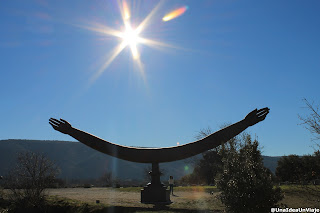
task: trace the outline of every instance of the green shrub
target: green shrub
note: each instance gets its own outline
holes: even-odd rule
[[[258,148],[258,141],[256,140],[252,142],[250,135],[244,135],[244,142],[238,149],[231,144],[230,151],[226,152],[223,159],[224,165],[224,172],[220,175],[220,179],[218,182],[218,187],[221,191],[221,200],[226,206],[228,212],[236,212],[257,213],[270,212],[270,208],[276,206],[277,202],[283,198],[279,187],[275,188],[272,179],[270,172],[263,166],[263,160],[260,152]]]

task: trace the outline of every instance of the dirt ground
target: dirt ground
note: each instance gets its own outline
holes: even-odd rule
[[[96,203],[97,199],[101,203],[113,206],[141,207],[148,208],[153,208],[153,205],[149,204],[140,204],[140,192],[132,192],[122,191],[118,189],[106,188],[64,188],[62,189],[51,189],[46,192],[50,195],[55,195],[61,197],[69,198],[75,200],[83,201],[89,203]],[[171,201],[173,202],[170,207],[180,208],[195,209],[211,209],[208,203],[212,203],[213,200],[217,200],[216,195],[218,193],[211,194],[207,192],[201,191],[196,191],[192,192],[188,191],[176,191],[174,195],[170,197]]]

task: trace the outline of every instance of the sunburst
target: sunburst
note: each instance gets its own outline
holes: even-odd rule
[[[139,31],[138,33],[136,29],[132,29],[132,28],[129,22],[128,21],[125,25],[125,33],[124,31],[121,35],[121,39],[122,37],[125,46],[130,46],[130,47],[132,54],[133,57],[136,61],[139,57],[139,54],[137,48],[137,44],[141,42],[142,42],[142,40],[139,36]]]
[[[118,4],[123,22],[123,26],[124,30],[122,31],[110,28],[110,27],[98,23],[92,24],[86,26],[80,25],[75,25],[77,26],[92,31],[96,32],[105,36],[112,36],[120,39],[120,41],[113,50],[108,53],[106,58],[102,66],[98,69],[89,82],[91,84],[104,72],[117,57],[126,47],[130,48],[134,62],[137,65],[142,77],[145,80],[144,70],[139,51],[138,46],[140,44],[147,45],[154,48],[159,48],[163,47],[168,48],[182,49],[186,50],[185,48],[181,48],[173,45],[157,41],[148,38],[144,38],[140,36],[142,32],[151,21],[151,19],[158,10],[164,1],[160,1],[137,27],[133,28],[130,21],[131,16],[129,6],[125,0],[118,0]],[[182,15],[189,7],[185,6],[175,10],[163,17],[161,21],[168,21],[178,17]]]
[[[131,50],[132,56],[135,62],[138,66],[138,68],[143,78],[145,79],[145,75],[138,48],[138,44],[142,44],[147,45],[154,48],[159,47],[168,47],[173,48],[174,46],[161,42],[141,37],[140,34],[146,27],[149,23],[152,17],[156,12],[159,8],[162,2],[161,0],[141,23],[135,28],[132,27],[130,20],[131,16],[130,12],[129,7],[126,1],[118,1],[119,6],[124,27],[124,31],[120,31],[101,24],[97,24],[88,26],[78,26],[88,30],[97,32],[104,35],[117,37],[120,38],[120,43],[109,53],[107,58],[104,63],[99,70],[95,73],[90,82],[94,82],[110,65],[123,50],[128,46]]]

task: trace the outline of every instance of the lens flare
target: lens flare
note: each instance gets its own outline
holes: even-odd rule
[[[125,2],[127,1],[123,1],[122,3],[123,13],[123,17],[126,21],[127,20],[130,18],[130,11],[127,3]]]
[[[188,8],[188,6],[183,6],[185,7],[182,7],[173,11],[166,15],[161,19],[164,21],[169,21],[180,16],[185,13]]]
[[[120,38],[120,42],[105,56],[105,61],[101,67],[97,70],[89,81],[89,86],[96,80],[100,77],[100,76],[110,65],[125,48],[128,47],[131,49],[132,56],[145,82],[144,65],[141,60],[138,47],[139,44],[146,45],[156,49],[165,48],[172,48],[181,49],[177,47],[169,44],[168,44],[139,36],[145,28],[149,25],[151,25],[151,21],[154,16],[164,1],[160,1],[135,29],[132,27],[131,22],[132,15],[130,11],[130,7],[131,5],[127,3],[127,0],[117,0],[117,1],[123,22],[124,30],[120,31],[98,23],[89,23],[85,25],[74,24],[74,26],[86,29],[95,32],[104,36],[111,36],[115,37]],[[186,6],[184,10],[188,9]]]

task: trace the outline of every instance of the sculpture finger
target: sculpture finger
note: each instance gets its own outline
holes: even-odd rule
[[[69,124],[69,125],[71,124],[67,121],[61,118],[59,119],[65,123],[65,124]]]
[[[57,126],[54,124],[50,122],[48,123],[56,130],[58,130],[58,126]]]
[[[257,114],[257,116],[262,116],[260,115],[268,114],[269,113],[269,109],[268,108],[264,108],[264,109],[259,110]]]
[[[259,122],[264,120],[266,118],[267,114],[264,115],[260,117],[259,118]]]
[[[55,126],[59,126],[61,124],[59,123],[58,123],[52,120],[50,120],[51,123],[57,125]]]
[[[265,107],[265,108],[260,109],[256,112],[258,113],[260,113],[264,112],[269,111],[269,108]]]
[[[257,111],[262,111],[269,110],[269,108],[267,107],[263,108],[262,108]]]
[[[265,111],[263,112],[259,112],[261,113],[257,114],[258,117],[265,116],[269,113],[269,111]]]
[[[59,125],[51,121],[49,121],[49,124],[53,126],[57,126]]]
[[[54,118],[50,118],[50,120],[60,123],[62,122],[60,121],[59,120]]]
[[[257,111],[257,109],[256,109],[252,111],[245,117],[248,118],[256,115]]]
[[[49,121],[53,123],[54,123],[54,124],[59,126],[61,123],[59,120],[52,118],[51,117]]]

